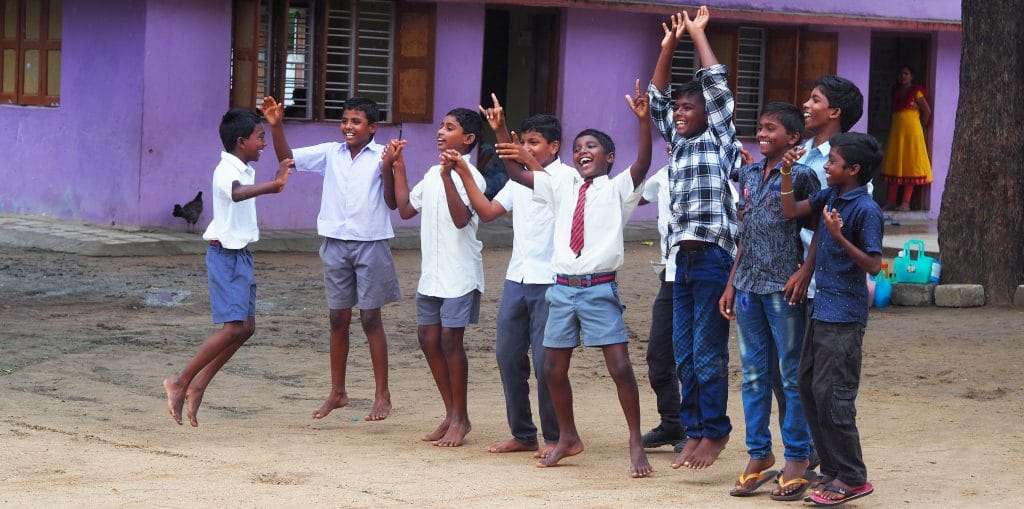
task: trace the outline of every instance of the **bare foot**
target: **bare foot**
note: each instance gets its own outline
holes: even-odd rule
[[[671,465],[672,468],[677,469],[684,466],[690,467],[691,458],[702,440],[702,437],[689,437],[684,448],[680,452],[675,460]]]
[[[650,464],[646,455],[642,442],[634,445],[630,444],[630,459],[631,463],[630,468],[630,475],[634,478],[641,478],[649,476],[653,472],[653,468]]]
[[[544,468],[556,466],[559,461],[564,458],[580,454],[585,449],[582,442],[578,437],[573,439],[561,439],[549,453],[537,463],[537,467]]]
[[[487,450],[492,453],[504,453],[513,452],[534,451],[538,451],[538,445],[535,443],[531,445],[524,444],[513,438],[502,442],[496,442],[490,445]]]
[[[545,443],[545,445],[537,451],[534,455],[535,458],[547,458],[550,454],[557,444],[553,443]]]
[[[435,442],[440,439],[446,434],[448,429],[450,425],[450,417],[446,417],[433,432],[430,433],[421,437],[421,441],[430,442]]]
[[[457,447],[463,445],[465,437],[471,430],[471,425],[468,419],[461,419],[457,420],[453,419],[444,435],[433,444],[438,447]]]
[[[321,419],[325,417],[335,409],[341,408],[350,403],[346,393],[337,393],[332,391],[320,408],[312,413],[312,418],[317,419]]]
[[[368,415],[364,417],[364,421],[377,421],[386,419],[389,415],[392,405],[390,399],[390,394],[387,393],[382,395],[378,395],[375,400],[373,407]]]
[[[689,462],[688,468],[695,469],[702,469],[711,466],[717,459],[719,455],[725,447],[729,439],[728,435],[717,438],[703,437]]]
[[[167,399],[167,409],[170,415],[178,425],[182,425],[182,420],[181,413],[184,402],[185,395],[183,389],[175,384],[171,378],[163,380],[163,387],[165,391]]]
[[[205,392],[205,387],[201,389],[193,389],[190,385],[186,399],[188,403],[187,414],[191,427],[198,427],[197,414]]]

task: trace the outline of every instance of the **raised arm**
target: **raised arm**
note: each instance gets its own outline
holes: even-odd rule
[[[809,200],[796,201],[793,195],[792,170],[792,166],[806,151],[799,147],[794,147],[787,152],[784,156],[782,165],[780,169],[781,181],[781,186],[780,190],[782,211],[783,216],[790,219],[794,218],[803,217],[811,214],[811,209]]]
[[[525,151],[521,140],[513,132],[510,136],[505,119],[503,108],[495,93],[491,93],[493,108],[478,107],[495,133],[497,142],[495,146],[496,150],[510,179],[532,189],[532,177],[527,170],[525,162],[520,162],[523,158],[518,155],[521,149]],[[505,156],[501,156],[504,149]],[[519,147],[514,146],[518,143]]]
[[[462,228],[469,224],[472,214],[469,208],[463,201],[454,182],[451,174],[455,165],[467,163],[457,151],[450,149],[441,154],[441,166],[440,174],[445,194],[449,212],[454,223],[457,228]]]
[[[664,35],[660,45],[661,50],[657,61],[655,70],[652,79],[652,84],[659,90],[664,91],[668,88],[671,77],[670,75],[673,55],[679,40],[685,32],[685,28],[683,24],[683,16],[680,12],[670,17],[671,26],[663,22],[662,25]]]
[[[512,180],[530,189],[534,189],[534,171],[544,171],[543,167],[525,147],[520,136],[516,132],[511,132],[511,142],[496,144],[496,151],[498,155],[504,162],[506,171]]]
[[[238,181],[234,181],[232,185],[232,193],[231,197],[234,202],[240,202],[263,194],[278,193],[284,190],[287,181],[289,176],[294,170],[294,162],[291,158],[280,161],[279,169],[276,171],[274,180],[258,184],[247,185],[243,185]]]
[[[462,182],[470,203],[483,222],[489,222],[506,214],[507,210],[497,201],[488,199],[478,186],[468,165],[460,158],[463,164],[456,164],[454,170],[458,175]]]
[[[708,8],[702,5],[698,10],[695,18],[691,20],[687,12],[683,12],[683,18],[682,22],[690,36],[693,42],[699,56],[702,68],[709,68],[720,63],[713,51],[705,33],[710,17]]]
[[[272,137],[275,153],[279,161],[293,158],[293,153],[286,139],[283,128],[283,105],[279,103],[271,96],[266,96],[263,100],[260,108],[265,118],[271,127]]]
[[[402,153],[405,143],[403,140],[396,144],[395,142],[389,143],[388,151],[395,150],[393,157],[390,163],[393,174],[393,179],[396,202],[396,207],[402,219],[410,219],[419,213],[410,203],[409,195],[410,191],[405,166],[404,157]],[[386,164],[381,170],[386,173],[389,169]]]
[[[397,201],[395,189],[394,171],[393,169],[396,157],[406,142],[403,140],[391,140],[385,147],[382,157],[381,170],[383,194],[384,200],[389,209],[396,210],[397,206]]]
[[[650,115],[650,103],[646,94],[641,94],[640,80],[636,79],[635,99],[629,95],[625,95],[626,101],[632,112],[637,116],[639,125],[639,135],[637,160],[629,167],[634,188],[640,186],[645,178],[650,167],[652,150],[652,141],[649,123]]]

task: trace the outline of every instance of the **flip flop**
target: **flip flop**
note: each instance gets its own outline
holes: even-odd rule
[[[780,491],[785,490],[790,487],[795,485],[799,485],[798,489],[787,494],[783,495],[770,494],[771,499],[777,501],[794,501],[801,500],[810,485],[817,477],[814,471],[810,470],[806,470],[803,477],[785,481],[781,475],[778,479]]]
[[[736,497],[745,497],[753,495],[760,487],[779,474],[779,471],[773,470],[767,470],[759,473],[754,473],[747,475],[740,475],[738,479],[740,485],[730,491],[729,494]],[[750,481],[755,481],[752,487],[744,488]]]
[[[857,488],[843,488],[828,482],[825,486],[825,491],[829,491],[843,495],[843,498],[836,500],[830,500],[824,497],[819,494],[815,493],[810,496],[812,502],[819,506],[837,506],[856,499],[869,495],[874,491],[874,487],[869,482]]]

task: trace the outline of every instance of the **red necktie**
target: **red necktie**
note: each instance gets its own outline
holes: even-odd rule
[[[593,180],[587,178],[579,189],[578,199],[574,213],[571,229],[570,242],[570,248],[572,252],[579,256],[584,245],[584,208],[586,200],[586,191]]]

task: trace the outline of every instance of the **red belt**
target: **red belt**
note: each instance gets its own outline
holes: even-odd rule
[[[221,243],[217,240],[212,240],[208,243],[212,246],[217,247],[221,247]]]
[[[607,283],[614,282],[616,278],[616,272],[601,273],[584,275],[556,275],[556,284],[573,287],[590,287],[596,285]]]

